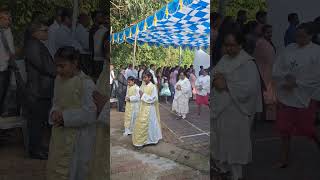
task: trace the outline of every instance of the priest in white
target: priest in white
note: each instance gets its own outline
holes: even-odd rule
[[[213,141],[213,157],[217,166],[221,173],[226,173],[231,171],[233,180],[238,180],[243,178],[242,170],[244,165],[248,164],[252,159],[251,127],[256,112],[262,112],[262,97],[259,72],[253,58],[246,53],[241,47],[242,39],[241,33],[229,33],[223,41],[226,50],[226,54],[222,58],[214,69],[213,94],[213,109],[213,125],[214,127],[212,135]]]
[[[180,118],[185,119],[187,114],[189,113],[189,100],[192,96],[192,91],[191,84],[189,80],[184,72],[181,72],[179,76],[179,81],[176,83],[175,87],[175,91],[174,98],[172,106],[172,111],[176,112],[179,117]]]

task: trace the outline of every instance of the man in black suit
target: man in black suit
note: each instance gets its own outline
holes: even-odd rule
[[[47,159],[48,155],[48,150],[43,145],[43,139],[42,139],[45,126],[48,121],[49,113],[52,105],[51,102],[53,97],[54,85],[54,81],[56,74],[56,70],[54,62],[51,55],[49,51],[43,42],[48,39],[48,27],[44,23],[37,19],[36,22],[33,22],[28,30],[29,36],[28,40],[25,45],[25,57],[27,76],[27,82],[26,87],[27,95],[28,107],[26,107],[27,125],[29,134],[29,153],[31,158],[36,159]]]

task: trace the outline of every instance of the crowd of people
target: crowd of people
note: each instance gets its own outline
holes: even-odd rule
[[[212,102],[213,110],[212,157],[215,171],[221,176],[225,176],[227,172],[231,172],[233,179],[238,180],[243,178],[242,170],[243,166],[251,162],[252,158],[251,130],[255,120],[275,120],[276,133],[280,136],[282,144],[281,149],[282,155],[279,163],[274,166],[282,169],[289,165],[289,153],[290,141],[293,136],[303,136],[307,137],[320,147],[320,142],[317,136],[315,125],[317,106],[319,100],[320,78],[319,70],[320,66],[319,27],[319,17],[313,21],[300,24],[298,13],[292,13],[288,15],[289,28],[284,33],[284,44],[286,48],[282,51],[274,46],[272,39],[272,25],[268,25],[267,12],[262,11],[256,12],[256,20],[247,22],[247,11],[240,10],[236,19],[232,17],[223,17],[215,12],[212,16],[215,28],[213,32],[213,54],[212,58],[213,66],[213,93]]]
[[[118,100],[118,112],[125,112],[124,119],[124,135],[132,135],[133,145],[140,148],[144,145],[151,144],[156,144],[162,137],[161,132],[159,108],[159,101],[162,100],[168,105],[172,104],[172,111],[176,113],[177,119],[186,119],[189,112],[189,100],[195,100],[198,107],[198,113],[200,116],[201,106],[209,106],[210,82],[210,77],[207,69],[205,69],[201,66],[198,74],[196,75],[193,65],[189,66],[162,67],[156,68],[155,64],[151,64],[148,69],[145,65],[134,66],[130,63],[127,67],[121,66],[118,76],[115,76],[114,68],[112,64],[110,67],[110,86],[112,87],[111,96],[116,96]],[[149,137],[143,141],[141,141],[142,136],[143,138]],[[150,126],[145,126],[146,124],[150,124]]]
[[[58,8],[52,24],[48,26],[48,22],[37,16],[29,24],[25,33],[23,54],[26,71],[26,82],[18,82],[24,85],[24,97],[19,102],[25,104],[22,108],[24,114],[15,114],[23,116],[27,119],[28,139],[28,152],[31,159],[47,160],[47,180],[65,179],[74,180],[97,179],[104,179],[108,174],[108,155],[109,147],[106,142],[107,128],[107,74],[105,52],[108,30],[106,26],[106,15],[99,11],[92,14],[92,26],[90,26],[91,18],[84,13],[79,16],[74,37],[72,33],[72,11],[65,8]],[[12,22],[10,11],[6,8],[0,8],[0,108],[4,110],[4,102],[12,72],[20,72],[16,63],[14,39],[11,29]],[[45,131],[50,131],[50,144],[43,139]],[[8,117],[7,113],[1,110],[1,117]]]

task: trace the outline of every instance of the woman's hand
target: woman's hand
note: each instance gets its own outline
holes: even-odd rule
[[[179,91],[181,91],[181,86],[179,84],[176,89]]]
[[[51,118],[53,122],[53,125],[54,127],[58,127],[63,126],[64,122],[63,117],[63,115],[61,111],[53,111],[51,115]]]
[[[97,91],[94,91],[92,95],[95,105],[96,103],[98,113],[100,113],[107,102],[108,101],[107,97],[103,95]]]
[[[227,89],[227,84],[225,79],[222,74],[216,74],[215,81],[214,79],[213,85],[218,91],[222,91]]]

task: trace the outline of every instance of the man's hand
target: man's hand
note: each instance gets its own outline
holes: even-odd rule
[[[108,101],[107,97],[103,95],[97,91],[94,91],[92,96],[93,96],[94,103],[96,104],[98,113],[100,113],[107,102]]]

